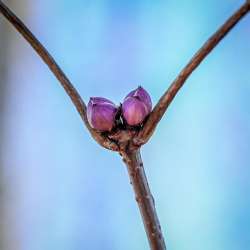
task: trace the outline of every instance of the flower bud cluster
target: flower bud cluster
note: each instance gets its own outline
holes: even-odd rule
[[[102,132],[109,131],[115,128],[115,127],[120,119],[126,125],[132,126],[136,126],[140,125],[144,122],[146,117],[148,116],[152,109],[152,104],[151,99],[149,95],[146,90],[141,87],[139,87],[132,91],[125,97],[123,102],[121,106],[121,112],[119,112],[119,107],[117,106],[111,101],[105,98],[99,97],[91,97],[88,104],[87,109],[87,117],[88,121],[92,128]]]

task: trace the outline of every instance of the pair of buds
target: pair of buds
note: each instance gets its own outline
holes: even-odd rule
[[[105,132],[106,131],[110,131],[114,128],[117,123],[117,121],[122,119],[123,123],[132,126],[137,126],[143,123],[145,119],[152,110],[152,104],[151,99],[149,95],[146,90],[139,86],[138,88],[130,92],[125,98],[121,106],[121,114],[119,117],[119,108],[111,101],[105,98],[99,97],[91,97],[87,107],[87,118],[89,123],[91,127],[99,131]]]

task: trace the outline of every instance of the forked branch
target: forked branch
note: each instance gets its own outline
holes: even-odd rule
[[[144,126],[137,136],[133,136],[136,131],[125,130],[119,131],[113,135],[105,136],[92,129],[87,121],[86,112],[86,106],[75,88],[46,49],[14,13],[4,5],[2,1],[0,0],[0,11],[19,32],[24,37],[40,56],[57,78],[68,94],[93,138],[101,145],[106,148],[116,151],[120,151],[127,166],[131,181],[141,213],[151,248],[154,250],[165,250],[166,248],[161,230],[152,195],[149,188],[140,155],[139,147],[148,141],[165,112],[177,93],[191,74],[224,37],[250,10],[250,0],[247,0],[245,4],[230,17],[219,29],[201,48],[184,68],[161,98],[153,110]],[[115,140],[115,137],[120,139]],[[121,146],[124,146],[124,151]]]
[[[20,19],[0,0],[0,11],[6,18],[28,42],[42,59],[47,65],[59,81],[72,101],[77,110],[86,126],[89,131],[94,139],[101,145],[106,148],[117,151],[118,149],[116,144],[107,137],[104,136],[98,132],[91,128],[87,120],[86,111],[86,106],[84,102],[79,94],[65,74],[47,50],[32,33]]]
[[[143,128],[140,132],[138,136],[134,139],[134,143],[138,145],[145,144],[149,139],[153,133],[156,127],[166,111],[170,104],[173,100],[177,93],[184,84],[187,79],[191,74],[200,64],[206,57],[216,46],[241,19],[249,12],[250,8],[250,0],[246,0],[248,1],[240,7],[207,41],[193,57],[189,62],[183,69],[164,94],[154,108]]]

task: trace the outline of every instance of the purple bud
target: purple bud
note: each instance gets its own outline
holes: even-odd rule
[[[152,109],[152,104],[151,99],[149,95],[146,91],[146,90],[141,87],[138,87],[137,89],[131,92],[126,96],[122,105],[122,110],[123,116],[127,123],[129,125],[133,126],[141,124],[145,119]]]
[[[92,128],[93,128],[100,131],[111,131],[115,124],[115,118],[118,110],[115,104],[109,100],[105,98],[99,97],[91,97],[87,107],[87,117],[88,121]]]

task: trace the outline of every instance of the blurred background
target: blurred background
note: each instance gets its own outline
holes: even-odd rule
[[[126,170],[119,156],[100,147],[91,138],[66,94],[45,65],[29,46],[4,18],[0,17],[0,250],[107,250],[148,249],[146,237]],[[168,249],[195,250],[235,250],[250,249],[250,70],[250,16],[248,16],[227,36],[190,78],[174,101],[151,140],[142,150],[146,170],[166,239]],[[102,96],[119,103],[129,91],[141,85],[150,92],[155,104],[178,73],[200,46],[244,1],[236,0],[207,1],[195,0],[168,1],[130,0],[125,1],[103,0],[96,1],[78,0],[4,0],[6,4],[22,19],[52,54],[75,85],[86,102],[90,96]]]

